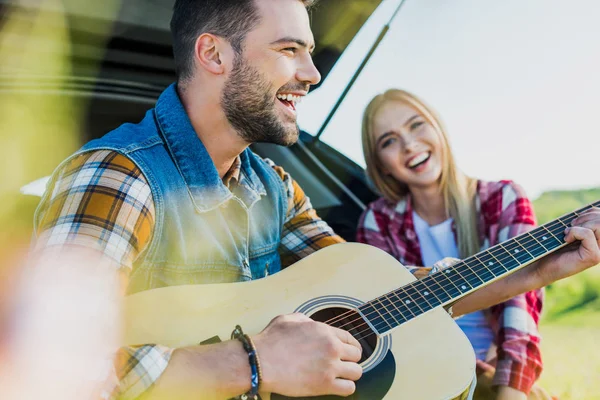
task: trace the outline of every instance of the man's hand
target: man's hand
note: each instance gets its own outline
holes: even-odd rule
[[[572,222],[572,226],[566,229],[566,233],[565,242],[572,244],[566,247],[562,250],[548,256],[538,262],[535,270],[538,275],[543,286],[550,284],[556,281],[570,276],[583,271],[588,268],[600,263],[600,208],[595,207],[583,213]]]
[[[357,340],[348,332],[313,320],[302,314],[292,314],[275,318],[262,332],[253,338],[260,359],[263,376],[262,387],[265,391],[293,397],[327,395],[347,396],[355,392],[355,382],[362,376],[362,369],[357,363],[361,357],[362,350]]]

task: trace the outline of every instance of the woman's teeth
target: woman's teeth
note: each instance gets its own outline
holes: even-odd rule
[[[428,153],[423,153],[417,156],[411,160],[408,164],[408,166],[409,168],[413,168],[427,160],[430,156],[430,153],[426,152]]]

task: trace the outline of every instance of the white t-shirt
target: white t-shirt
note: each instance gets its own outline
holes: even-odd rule
[[[420,217],[417,213],[413,211],[413,218],[415,230],[420,243],[421,254],[424,266],[432,266],[436,262],[446,257],[460,258],[454,234],[452,230],[452,218],[434,226],[429,226],[427,222]],[[494,335],[487,319],[482,311],[478,311],[473,313],[467,314],[456,320],[457,323],[469,339],[475,351],[477,359],[485,360],[488,351],[494,339]]]

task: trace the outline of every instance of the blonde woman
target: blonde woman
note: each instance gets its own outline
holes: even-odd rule
[[[359,221],[357,240],[381,248],[392,255],[405,265],[426,267],[408,267],[419,278],[431,273],[432,264],[446,257],[464,258],[488,247],[532,229],[536,223],[531,203],[518,185],[510,181],[487,182],[468,177],[457,169],[445,130],[436,114],[419,99],[406,91],[391,89],[371,100],[364,114],[362,129],[362,141],[368,176],[382,197],[369,205]],[[465,315],[457,321],[473,345],[478,361],[478,383],[475,398],[518,399],[538,398],[539,390],[532,388],[542,369],[538,323],[542,306],[543,292],[539,290],[526,293],[486,310]]]

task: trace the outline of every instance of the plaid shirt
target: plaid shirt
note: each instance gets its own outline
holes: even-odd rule
[[[100,251],[125,278],[129,275],[136,259],[150,242],[154,228],[155,210],[150,187],[138,167],[124,155],[110,151],[93,151],[76,157],[59,171],[49,199],[40,210],[36,228],[37,238],[35,249],[37,254],[54,253],[66,246],[82,246]],[[343,241],[325,222],[318,217],[309,199],[296,182],[281,168],[266,160],[282,179],[287,191],[288,209],[281,240],[280,252],[283,266],[287,266],[321,248]],[[136,398],[155,383],[167,366],[173,350],[153,343],[141,346],[120,348],[115,359],[115,371],[102,398]],[[241,172],[241,162],[239,156],[222,180],[229,187],[242,183],[245,177]]]
[[[491,326],[495,334],[495,341],[498,346],[496,368],[493,384],[512,387],[528,394],[542,370],[538,324],[542,307],[543,295],[542,289],[520,295],[490,308],[489,313]],[[479,216],[478,225],[482,250],[530,230],[536,225],[532,206],[521,187],[510,181],[490,182],[479,181],[476,201]],[[384,250],[407,266],[422,266],[421,250],[412,217],[411,199],[408,195],[406,199],[394,204],[381,198],[370,204],[360,219],[357,234],[357,241],[369,244]],[[407,267],[419,278],[427,275],[432,268],[416,267]]]

